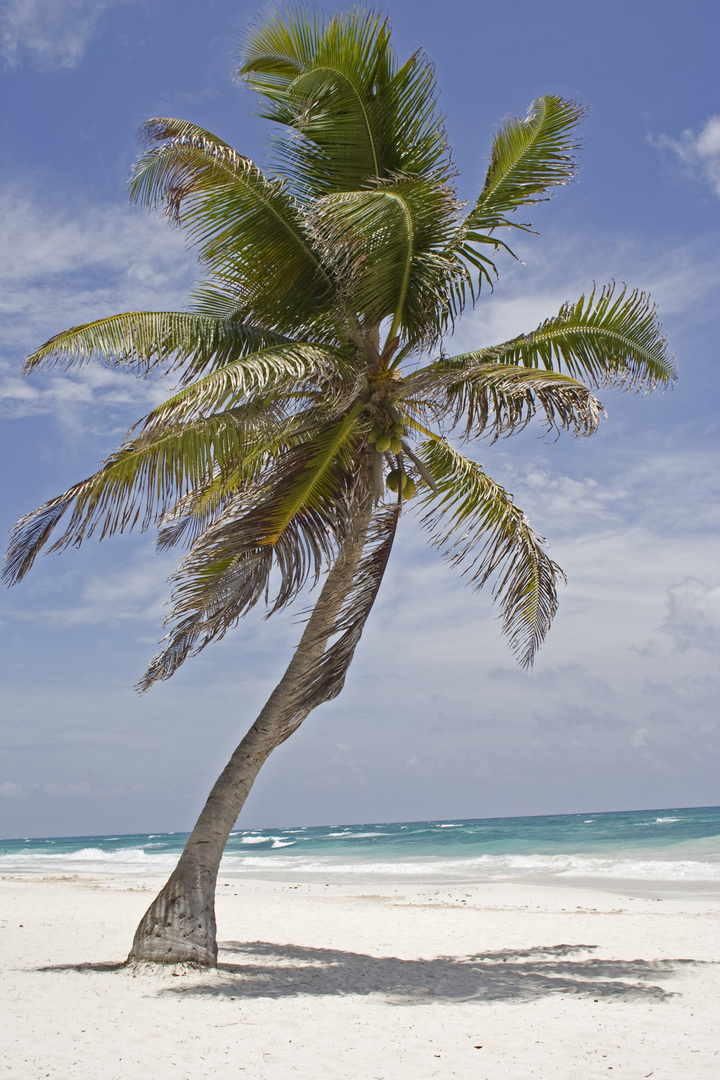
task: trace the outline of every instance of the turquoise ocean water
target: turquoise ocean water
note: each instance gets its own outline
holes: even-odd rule
[[[442,821],[430,821],[235,831],[230,837],[222,867],[222,874],[299,881],[346,882],[470,882],[523,880],[562,883],[593,882],[600,887],[617,882],[634,883],[635,892],[664,883],[664,893],[720,894],[720,806],[604,813]],[[0,873],[163,875],[172,870],[188,834],[164,833],[121,836],[91,836],[0,841]]]

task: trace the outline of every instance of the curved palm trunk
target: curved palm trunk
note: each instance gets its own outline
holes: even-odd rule
[[[317,702],[307,707],[302,706],[303,691],[324,654],[338,615],[349,592],[362,555],[371,517],[371,500],[367,497],[359,509],[355,528],[330,572],[288,668],[256,720],[235,751],[213,788],[173,873],[140,922],[127,960],[171,963],[186,962],[209,966],[216,965],[217,953],[214,901],[218,869],[227,840],[261,767],[271,752],[296,730]]]

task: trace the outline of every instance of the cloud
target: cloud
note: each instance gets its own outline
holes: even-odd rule
[[[168,228],[164,221],[130,206],[103,203],[79,211],[59,210],[40,191],[26,196],[15,184],[0,191],[0,214],[4,223],[4,256],[0,271],[0,317],[3,321],[3,342],[26,351],[59,329],[127,309],[180,307],[187,298],[187,289],[195,274],[195,259],[186,251],[183,234]]]
[[[678,650],[684,652],[691,648],[697,648],[714,653],[720,644],[720,584],[708,586],[694,577],[688,577],[679,583],[671,586],[667,592],[667,616],[662,626],[662,630],[671,636]]]
[[[26,794],[23,786],[13,781],[5,781],[0,786],[0,797],[11,798],[23,798]]]
[[[57,626],[95,625],[130,620],[150,620],[159,628],[166,610],[166,604],[169,590],[166,580],[176,559],[167,556],[162,557],[147,549],[136,555],[133,563],[116,572],[90,573],[81,588],[79,602],[68,606],[38,607],[26,608],[17,613],[24,619],[40,620],[45,624]],[[46,581],[41,578],[31,592],[34,598],[48,591]],[[75,584],[74,575],[65,584],[72,589]]]
[[[663,134],[657,137],[648,136],[651,144],[660,149],[670,149],[686,165],[690,173],[710,184],[716,194],[720,197],[720,115],[713,115],[707,121],[704,126],[697,134],[691,128],[684,131],[679,140]]]
[[[65,783],[54,781],[27,783],[22,784],[14,781],[6,781],[0,785],[0,797],[17,798],[24,798],[30,795],[36,796],[39,792],[46,795],[63,797],[83,795],[89,796],[104,795],[118,796],[124,793],[124,788],[100,788],[94,787],[87,781]]]
[[[640,748],[645,746],[649,732],[648,727],[641,727],[634,732],[630,740],[631,745],[636,748]]]
[[[544,319],[557,313],[563,304],[588,294],[593,288],[614,281],[650,293],[666,326],[673,328],[673,339],[687,327],[696,328],[716,316],[715,298],[720,281],[720,264],[714,239],[703,239],[672,247],[645,237],[586,231],[576,228],[571,232],[557,228],[552,235],[540,239],[510,238],[519,262],[506,257],[498,260],[500,276],[493,293],[483,292],[475,309],[469,309],[459,321],[453,338],[447,341],[445,349],[449,354],[499,343],[535,329]]]
[[[0,214],[6,223],[5,256],[0,269],[0,312],[4,357],[0,357],[0,407],[4,415],[16,417],[51,413],[71,426],[84,426],[88,415],[99,416],[101,406],[113,409],[129,407],[143,413],[166,395],[167,390],[124,373],[92,365],[70,374],[40,373],[25,381],[18,377],[19,360],[54,333],[73,325],[125,310],[172,310],[184,307],[195,272],[194,258],[187,252],[182,235],[160,220],[130,207],[103,203],[74,213],[49,208],[41,193],[26,195],[13,186],[0,191]],[[107,414],[101,420],[107,432]]]
[[[5,0],[0,15],[0,46],[6,65],[12,68],[19,66],[24,58],[43,71],[75,69],[82,60],[89,43],[95,35],[100,18],[117,0],[14,0]]]

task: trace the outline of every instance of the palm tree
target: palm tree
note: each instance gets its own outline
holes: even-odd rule
[[[272,178],[209,132],[180,119],[152,119],[143,128],[148,147],[133,171],[131,198],[164,211],[195,242],[206,276],[187,312],[131,312],[79,326],[55,336],[27,359],[26,371],[53,364],[80,365],[94,357],[139,374],[179,372],[179,384],[169,398],[137,424],[96,473],[17,522],[6,561],[6,580],[20,581],[44,546],[53,551],[135,527],[159,526],[159,548],[186,547],[175,573],[170,631],[138,687],[145,691],[238,622],[261,599],[276,613],[327,576],[287,671],[217,781],[173,874],[138,926],[130,959],[214,965],[217,956],[213,894],[222,851],[261,765],[317,705],[338,695],[383,577],[401,514],[410,499],[432,542],[476,589],[491,580],[509,642],[522,666],[530,664],[556,612],[556,584],[562,573],[510,495],[442,434],[453,431],[461,442],[513,433],[537,417],[549,428],[590,436],[603,412],[592,390],[600,386],[665,386],[674,374],[653,306],[646,295],[608,286],[564,307],[534,330],[500,345],[448,357],[441,345],[468,300],[473,302],[496,274],[493,258],[511,229],[529,229],[511,216],[519,207],[541,201],[575,174],[573,132],[584,112],[577,104],[549,95],[533,102],[526,119],[507,120],[495,137],[486,183],[468,213],[456,199],[449,148],[437,105],[433,68],[420,52],[400,66],[390,46],[390,26],[375,14],[357,10],[327,19],[304,11],[271,20],[248,35],[240,72],[263,100],[263,116],[279,124]]]

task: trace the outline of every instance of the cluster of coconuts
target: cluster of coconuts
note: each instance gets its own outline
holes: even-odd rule
[[[389,453],[395,455],[402,453],[401,437],[404,433],[405,428],[403,423],[399,421],[395,423],[390,422],[383,427],[375,427],[368,436],[368,442],[374,445],[376,451],[381,454]],[[389,490],[396,493],[400,490],[402,498],[407,499],[412,498],[416,490],[415,482],[407,474],[403,469],[393,469],[386,476],[386,484]]]
[[[386,484],[389,490],[396,493],[401,490],[402,499],[409,499],[414,496],[416,489],[415,482],[407,474],[404,470],[393,469],[386,475]]]
[[[379,453],[389,452],[393,454],[397,454],[401,452],[402,447],[400,438],[404,432],[404,426],[401,421],[391,425],[390,433],[380,428],[376,428],[372,430],[368,437],[368,441],[375,446],[376,451]]]

